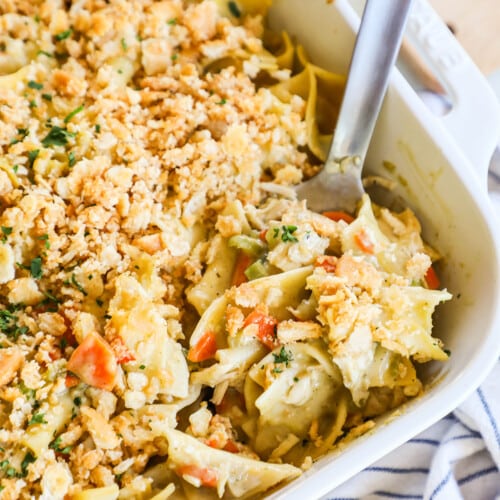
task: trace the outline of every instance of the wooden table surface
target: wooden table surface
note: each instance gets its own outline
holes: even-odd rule
[[[484,74],[488,75],[496,70],[500,70],[500,0],[430,0],[431,4],[446,23],[452,27],[458,40]]]

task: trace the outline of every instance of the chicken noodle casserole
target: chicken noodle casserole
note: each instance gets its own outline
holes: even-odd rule
[[[101,0],[2,0],[0,7],[0,499],[136,499],[261,497],[267,491],[297,476],[331,448],[372,428],[373,419],[423,391],[414,364],[448,357],[431,333],[433,308],[451,295],[441,290],[431,263],[438,255],[421,240],[419,223],[409,209],[397,214],[363,199],[355,218],[343,213],[314,214],[294,198],[292,186],[319,169],[329,140],[328,123],[338,107],[344,78],[312,65],[287,36],[269,33],[262,24],[266,6],[263,1]]]

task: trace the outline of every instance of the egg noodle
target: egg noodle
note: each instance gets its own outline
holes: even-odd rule
[[[431,335],[434,306],[452,297],[440,288],[432,264],[439,256],[421,240],[419,223],[409,208],[399,214],[375,205],[365,195],[355,217],[340,212],[314,213],[294,197],[293,185],[318,172],[331,137],[330,123],[339,105],[345,78],[310,64],[303,50],[285,34],[272,33],[265,27],[266,1],[99,0],[1,0],[0,17],[0,499],[74,500],[259,497],[299,475],[328,450],[373,428],[373,419],[423,392],[415,365],[431,360],[446,360],[448,355]]]

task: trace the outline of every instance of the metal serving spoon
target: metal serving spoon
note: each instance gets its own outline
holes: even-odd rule
[[[389,76],[398,52],[412,0],[367,0],[364,10],[351,61],[344,93],[333,137],[324,167],[316,176],[296,186],[297,198],[307,200],[308,208],[315,211],[338,210],[354,213],[358,203],[364,192],[361,175],[363,165],[378,114],[388,85]]]

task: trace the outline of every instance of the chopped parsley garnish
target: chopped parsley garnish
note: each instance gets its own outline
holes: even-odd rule
[[[68,114],[64,119],[64,123],[68,123],[75,115],[81,112],[84,108],[84,106],[82,105],[80,105]]]
[[[39,107],[38,106],[38,105],[35,100],[30,100],[29,105],[29,106],[31,109]]]
[[[233,1],[229,1],[227,4],[230,12],[233,16],[237,18],[241,17],[241,12],[237,4]]]
[[[100,133],[101,129],[101,128],[100,124],[96,124],[95,127],[95,131],[96,133]]]
[[[46,416],[44,414],[39,412],[40,413],[34,413],[31,418],[27,425],[42,424],[48,423],[47,422],[44,417]]]
[[[444,349],[444,351],[449,358],[451,355],[451,351],[447,349]]]
[[[178,54],[174,53],[176,54],[172,54],[171,56],[171,60],[173,61],[176,61],[178,58]]]
[[[224,98],[221,99],[221,100],[216,103],[216,104],[221,105],[227,104],[225,103],[228,101]]]
[[[292,234],[297,230],[297,226],[289,225],[287,226],[283,226],[281,227],[282,233],[281,238],[283,242],[296,242],[299,240]]]
[[[20,142],[26,137],[28,136],[29,132],[29,130],[25,128],[18,128],[17,131],[19,137],[13,139],[10,144],[12,145]]]
[[[67,446],[63,448],[61,448],[61,436],[58,436],[56,439],[49,444],[49,448],[50,448],[59,453],[64,454],[69,454],[72,448],[72,446]]]
[[[143,364],[142,364],[138,367],[142,370],[143,370],[147,367]]]
[[[282,230],[281,239],[284,242],[296,242],[299,240],[292,234],[297,230],[297,226],[291,225],[287,225],[289,226],[281,226],[281,232]]]
[[[299,240],[292,234],[297,230],[297,226],[291,225],[284,226],[286,225],[284,225],[279,228],[277,227],[273,228],[273,236],[275,239],[279,237],[281,230],[281,240],[284,242],[296,242]]]
[[[20,327],[17,323],[18,317],[10,311],[6,309],[2,309],[4,310],[0,310],[0,331],[10,338],[15,341],[21,335],[27,334],[29,330],[27,326]]]
[[[20,477],[25,477],[27,474],[27,469],[29,465],[30,464],[36,461],[36,457],[30,452],[27,452],[22,462],[21,463],[21,472]]]
[[[127,51],[128,47],[127,43],[125,39],[126,38],[121,38],[121,45],[123,50],[126,51]]]
[[[7,237],[12,233],[13,228],[11,227],[1,226],[1,230],[3,234],[1,241],[4,243],[7,241]]]
[[[68,29],[59,33],[54,36],[55,40],[60,41],[62,41],[70,37],[72,33],[73,30],[72,29]]]
[[[37,54],[38,55],[44,55],[49,58],[53,58],[54,56],[54,55],[48,52],[43,50],[39,50]]]
[[[13,170],[15,174],[16,173],[18,172],[19,164],[18,166],[17,164],[13,166]]]
[[[101,307],[103,306],[103,301],[100,299],[96,299],[95,301],[98,306]]]
[[[42,292],[46,298],[46,299],[42,302],[46,304],[53,302],[51,303],[59,304],[61,301],[54,296],[51,290],[47,290],[49,291],[44,291]]]
[[[52,101],[52,95],[48,93],[42,93],[41,95],[42,99],[43,99],[50,102]]]
[[[35,149],[28,152],[28,167],[31,168],[32,168],[35,161],[39,154],[40,150],[39,149]]]
[[[68,163],[69,167],[73,167],[74,166],[76,162],[76,158],[74,153],[72,150],[68,155]]]
[[[22,381],[18,386],[19,390],[26,396],[28,400],[34,400],[36,392],[35,389],[28,388]]]
[[[273,353],[274,361],[275,364],[281,363],[285,363],[285,366],[288,366],[289,362],[293,360],[292,354],[291,352],[287,352],[284,346],[282,346],[278,354]]]
[[[42,276],[42,262],[41,257],[35,257],[31,262],[29,267],[31,274],[34,279],[40,279]]]
[[[0,467],[7,477],[16,477],[18,474],[17,470],[13,467],[11,466],[9,461],[8,460],[4,460],[0,462]]]
[[[41,90],[43,88],[43,84],[41,83],[39,83],[33,80],[30,80],[27,85],[29,88],[37,90]]]
[[[67,129],[57,126],[53,126],[45,138],[41,141],[44,147],[48,147],[52,145],[57,146],[63,146],[67,144],[69,138],[75,137],[75,134],[67,131]]]
[[[77,407],[81,406],[82,402],[81,397],[78,396],[74,398],[73,402]]]
[[[166,22],[168,23],[166,24],[172,25],[176,25],[178,21],[177,18],[172,18]]]
[[[46,243],[44,245],[46,249],[50,249],[50,245],[49,238],[48,234],[44,234],[36,238],[38,239],[36,240],[43,241]]]
[[[3,331],[5,327],[4,322],[7,320],[13,319],[16,320],[17,318],[13,313],[6,309],[2,309],[4,310],[0,310],[0,329]]]
[[[81,284],[78,282],[74,273],[72,273],[71,279],[71,283],[85,296],[89,295],[87,293]]]

